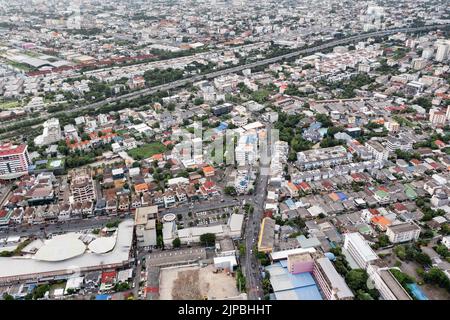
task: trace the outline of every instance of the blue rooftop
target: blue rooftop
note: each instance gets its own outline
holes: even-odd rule
[[[295,289],[294,290],[298,298],[298,300],[323,300],[323,299],[316,285],[311,285],[313,286],[308,286]]]
[[[335,194],[337,194],[341,201],[347,200],[349,198],[342,192],[338,192]]]
[[[314,122],[310,124],[309,129],[316,130],[320,129],[322,126],[321,122]]]
[[[282,260],[265,268],[271,275],[270,279],[275,293],[275,299],[280,300],[323,300],[316,283],[311,273],[309,272],[294,274],[289,273],[287,266],[287,260]]]
[[[287,263],[287,259],[283,259],[285,260],[280,260],[279,262],[283,268],[287,268],[288,264]]]
[[[285,203],[289,208],[290,209],[294,209],[295,207],[294,201],[291,199],[287,199],[285,202]]]
[[[226,130],[228,128],[228,124],[224,122],[221,122],[217,128],[214,129],[218,132]]]

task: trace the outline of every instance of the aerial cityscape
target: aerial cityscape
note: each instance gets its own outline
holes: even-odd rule
[[[237,300],[241,301],[314,300],[450,300],[450,5],[448,0],[78,0],[0,0],[0,300]]]

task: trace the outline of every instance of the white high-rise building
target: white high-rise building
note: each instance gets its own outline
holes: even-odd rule
[[[370,153],[372,153],[373,157],[378,161],[382,162],[388,160],[389,154],[389,150],[385,149],[379,142],[375,141],[371,140],[373,141],[369,141],[365,144]]]
[[[447,43],[441,43],[437,45],[437,50],[435,60],[439,62],[445,61],[446,60],[448,56],[449,46]]]
[[[255,131],[251,133],[242,135],[239,139],[237,145],[235,149],[235,158],[238,165],[239,166],[251,165],[255,164],[258,159],[258,137]]]
[[[434,53],[434,49],[430,47],[431,48],[427,48],[422,51],[422,58],[426,59],[430,59],[432,58]]]
[[[62,133],[59,121],[60,120],[56,118],[52,118],[43,123],[43,128],[44,126],[43,134],[38,136],[34,139],[35,144],[38,146],[42,146],[52,144],[57,142],[62,139]]]
[[[365,240],[360,234],[356,232],[357,233],[346,233],[344,236],[345,240],[344,241],[344,248],[348,254],[352,257],[355,262],[360,268],[365,270],[371,262],[377,260],[378,258],[377,254],[373,250]]]

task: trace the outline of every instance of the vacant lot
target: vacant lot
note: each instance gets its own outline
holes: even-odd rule
[[[0,109],[4,109],[3,110],[15,108],[20,106],[20,105],[19,101],[0,101]]]
[[[160,280],[160,300],[197,300],[202,299],[206,296],[209,299],[220,299],[238,296],[235,278],[224,273],[213,273],[214,267],[212,265],[202,268],[197,266],[187,267],[181,267],[161,269]]]
[[[153,143],[143,145],[137,148],[128,151],[128,153],[132,158],[136,160],[140,160],[148,158],[156,154],[162,153],[166,151],[166,147],[161,143],[157,142],[153,142]]]

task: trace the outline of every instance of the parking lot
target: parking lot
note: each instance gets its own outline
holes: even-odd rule
[[[236,210],[241,210],[242,208],[239,201],[229,200],[224,202],[205,202],[194,206],[188,205],[171,209],[168,209],[161,213],[162,216],[169,213],[174,213],[177,217],[177,224],[183,227],[204,226],[222,224],[226,224],[231,214]]]

